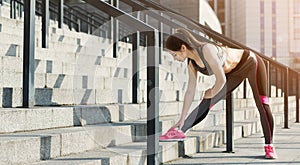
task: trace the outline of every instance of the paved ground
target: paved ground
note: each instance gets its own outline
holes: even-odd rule
[[[199,153],[192,155],[192,158],[179,159],[165,164],[172,165],[222,165],[253,164],[257,165],[262,164],[300,164],[300,123],[291,123],[289,129],[285,129],[278,127],[275,129],[274,144],[275,144],[277,153],[279,157],[278,159],[270,160],[264,158],[263,141],[262,135],[261,133],[250,136],[246,138],[242,138],[235,141],[234,146],[234,153],[224,153],[226,146],[219,147],[203,153]]]

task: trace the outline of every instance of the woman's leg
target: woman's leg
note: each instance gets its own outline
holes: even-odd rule
[[[253,54],[251,55],[256,57],[257,63],[256,69],[250,72],[249,73],[248,79],[252,89],[254,98],[258,109],[260,114],[260,118],[263,131],[265,140],[265,144],[272,144],[273,136],[273,132],[274,126],[273,117],[270,108],[267,95],[267,90],[268,92],[267,85],[267,74],[264,62],[263,61],[260,57],[258,57]]]
[[[230,73],[226,74],[226,77],[227,81],[223,88],[222,89],[216,96],[211,99],[203,99],[199,105],[192,111],[186,119],[183,128],[182,126],[182,131],[185,132],[189,129],[203,120],[207,115],[211,107],[215,104],[222,99],[224,99],[226,95],[230,93],[239,86],[241,82],[245,79],[249,70],[249,68],[253,67],[253,60],[249,58],[249,51],[245,50],[243,54],[243,56],[240,62]]]
[[[232,92],[235,88],[239,86],[241,82],[246,78],[242,76],[234,76],[228,75],[227,77],[227,81],[223,88],[216,96],[211,99],[203,99],[200,103],[189,115],[186,119],[183,126],[181,130],[184,132],[191,128],[203,120],[207,115],[212,106],[225,97],[228,93]]]

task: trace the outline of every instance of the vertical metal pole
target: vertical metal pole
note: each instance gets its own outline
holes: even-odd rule
[[[22,6],[19,2],[17,5],[18,13],[17,13],[19,18],[23,17],[22,16],[22,7],[21,9]]]
[[[87,27],[87,34],[91,34],[91,14],[88,14]]]
[[[11,0],[10,3],[10,18],[12,19],[16,19],[16,4],[15,0]]]
[[[298,73],[296,73],[296,121],[298,124],[299,120],[299,97],[300,93],[299,89],[300,81],[300,74]]]
[[[74,15],[72,14],[73,12],[72,8],[70,11],[70,22],[69,26],[71,30],[74,28],[74,25],[72,21],[74,20]]]
[[[19,17],[22,18],[23,16],[23,5],[19,4]]]
[[[289,75],[289,69],[287,68],[285,68],[284,79],[284,128],[288,128],[289,117],[288,114],[289,114],[288,107],[289,102],[288,104],[289,89],[288,84],[289,79],[288,81]]]
[[[231,93],[227,95],[226,100],[226,152],[233,152],[234,148],[234,142],[233,138],[234,134],[234,122],[233,124],[234,119],[233,106],[233,102],[232,93]]]
[[[278,94],[278,90],[279,86],[277,85],[279,85],[278,80],[278,69],[276,66],[275,71],[275,84],[276,92],[276,96],[274,97],[278,97],[279,95]]]
[[[113,56],[114,58],[118,57],[118,51],[119,43],[118,45],[119,39],[119,21],[117,19],[113,19]],[[118,8],[119,6],[119,0],[113,0],[113,6],[114,6]]]
[[[58,28],[62,28],[63,24],[64,16],[64,6],[63,8],[64,4],[64,1],[62,0],[58,0]]]
[[[34,71],[35,63],[34,58],[35,54],[35,0],[27,0],[25,1],[24,2],[24,38],[23,43],[24,47],[23,54],[23,103],[23,107],[33,107],[34,105]]]
[[[159,35],[160,33],[159,38],[159,64],[161,64],[162,59],[163,45],[163,35],[164,37],[163,33],[164,35],[163,30],[164,32],[163,25],[164,25],[163,22],[159,21],[158,25],[159,29],[158,28],[159,32]],[[163,14],[161,13],[162,18],[163,16]]]
[[[281,76],[280,75],[281,79],[281,89],[284,89],[284,85],[285,81],[284,76],[282,76],[283,75],[285,75],[285,69],[281,69],[280,72],[281,70]],[[281,97],[283,97],[283,94],[284,90],[281,90]]]
[[[68,9],[68,19],[69,17],[68,26],[71,31],[72,29],[72,22],[71,19],[72,21],[71,17],[72,13],[71,15],[72,9]]]
[[[149,18],[146,12],[144,12],[144,23],[148,24],[149,20]],[[146,46],[147,41],[147,37],[144,37],[144,43]]]
[[[77,22],[76,20],[77,24],[77,29],[78,27],[77,32],[81,32],[81,21],[77,16]]]
[[[154,30],[156,31],[150,32],[146,32],[147,42],[147,165],[159,165],[159,156],[158,152],[159,144],[159,108],[159,65],[158,42],[158,31]]]
[[[140,87],[139,81],[140,77],[140,71],[139,73],[140,67],[139,63],[140,59],[140,48],[139,50],[140,42],[140,32],[138,31],[132,35],[132,48],[133,52],[132,57],[132,77],[132,103],[138,103],[138,102]],[[134,14],[137,19],[139,19],[140,15],[139,11],[135,11]]]
[[[268,91],[269,92],[267,92],[269,97],[271,97],[271,68],[270,63],[268,60],[266,63],[267,75],[268,89],[267,87]]]
[[[48,48],[49,46],[48,42],[49,38],[49,0],[43,0],[42,3],[42,48]]]
[[[113,36],[114,32],[113,28],[114,30],[114,17],[110,17],[110,29],[108,34],[110,39],[113,41]],[[110,0],[110,4],[113,5],[114,4],[114,0]],[[100,33],[99,36],[101,36]]]
[[[243,90],[243,98],[246,99],[247,97],[247,82],[245,79],[243,82],[243,87],[244,85]]]

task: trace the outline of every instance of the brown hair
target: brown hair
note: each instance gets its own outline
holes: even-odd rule
[[[167,49],[174,51],[179,51],[182,45],[184,45],[188,48],[187,49],[191,50],[199,46],[203,43],[198,40],[188,31],[184,29],[177,29],[175,33],[171,35],[167,38],[166,43],[165,45]]]

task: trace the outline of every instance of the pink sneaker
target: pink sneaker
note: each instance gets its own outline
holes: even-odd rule
[[[265,152],[265,158],[268,159],[276,159],[277,157],[277,155],[275,151],[275,147],[269,144],[270,145],[264,146]]]
[[[177,128],[172,128],[168,130],[165,134],[160,136],[159,139],[161,141],[181,141],[185,140],[186,137],[183,132],[176,127]]]

